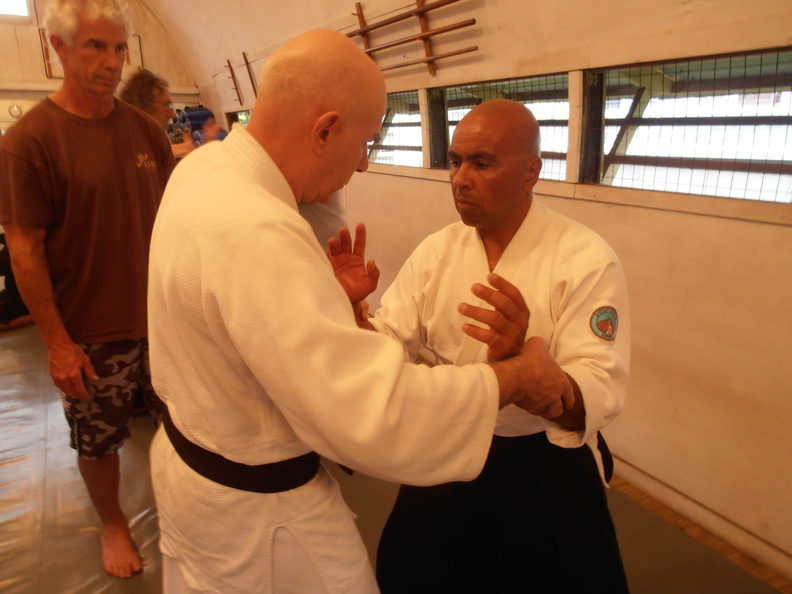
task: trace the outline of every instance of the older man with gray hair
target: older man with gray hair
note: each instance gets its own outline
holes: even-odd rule
[[[164,187],[175,164],[166,134],[152,118],[114,98],[126,56],[130,24],[118,0],[50,0],[45,21],[51,43],[63,65],[64,83],[9,130],[0,149],[0,223],[4,226],[18,288],[42,334],[49,355],[49,371],[61,394],[70,429],[71,447],[78,451],[78,466],[102,524],[101,535],[104,569],[113,576],[130,577],[144,567],[119,502],[120,465],[118,451],[129,435],[128,426],[138,394],[142,393],[154,415],[161,406],[151,388],[148,370],[146,292],[148,251],[152,226]]]

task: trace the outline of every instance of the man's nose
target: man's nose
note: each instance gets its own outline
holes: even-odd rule
[[[367,171],[369,165],[368,154],[368,147],[364,148],[362,156],[360,160],[356,169],[357,172],[363,172]]]
[[[106,53],[104,62],[106,67],[113,69],[121,69],[123,68],[126,56],[126,51],[118,51],[111,49]]]
[[[451,179],[452,188],[459,188],[470,187],[469,166],[464,163],[454,170],[452,170]]]

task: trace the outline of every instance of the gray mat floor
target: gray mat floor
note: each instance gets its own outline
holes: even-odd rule
[[[0,592],[11,594],[72,594],[97,593],[156,594],[161,592],[161,571],[156,514],[148,473],[148,446],[154,427],[145,416],[134,419],[133,436],[122,451],[122,503],[131,520],[133,534],[146,564],[143,573],[128,580],[112,579],[102,570],[99,541],[99,524],[76,467],[76,459],[67,442],[67,429],[57,393],[46,371],[46,354],[35,325],[0,333]],[[632,594],[769,594],[777,591],[614,489],[610,489],[609,495]],[[359,508],[360,521],[365,522],[365,510]]]

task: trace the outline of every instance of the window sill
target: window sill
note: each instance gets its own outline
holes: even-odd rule
[[[786,204],[737,199],[611,187],[602,185],[573,184],[564,182],[540,180],[535,187],[535,194],[561,198],[583,200],[602,203],[712,217],[756,222],[785,226],[792,226],[792,205]],[[376,164],[371,163],[368,172],[373,174],[421,179],[449,183],[448,171],[411,167],[405,167]]]

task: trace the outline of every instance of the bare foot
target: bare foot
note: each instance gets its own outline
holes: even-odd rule
[[[143,567],[142,560],[132,539],[131,534],[127,526],[103,526],[101,539],[102,545],[102,554],[104,566],[108,574],[121,578],[128,578],[142,571]]]

